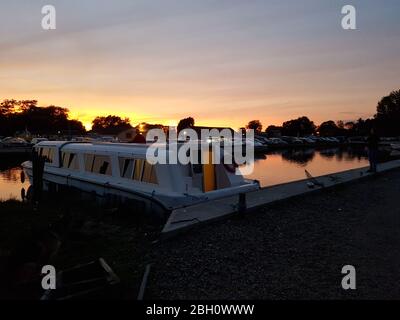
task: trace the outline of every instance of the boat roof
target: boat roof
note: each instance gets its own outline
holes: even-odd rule
[[[79,142],[57,141],[44,141],[37,144],[36,147],[55,147],[61,150],[70,151],[76,151],[83,152],[81,151],[112,152],[145,153],[147,149],[152,145],[148,144],[126,143],[122,143],[94,142]],[[162,147],[161,143],[159,147]]]
[[[62,151],[79,152],[103,153],[140,154],[146,154],[148,148],[152,146],[152,147],[156,147],[160,150],[168,148],[165,143],[149,143],[145,144],[135,143],[121,143],[99,142],[83,142],[61,141],[42,141],[35,145],[35,147],[56,147]],[[178,148],[184,144],[182,143],[178,143]]]
[[[169,149],[168,144],[155,142],[143,144],[139,143],[123,143],[101,142],[87,142],[65,141],[42,141],[35,145],[35,147],[55,147],[62,151],[77,152],[102,153],[107,154],[112,153],[116,153],[132,155],[132,154],[145,155],[149,147],[156,147],[158,150]],[[178,149],[186,143],[183,142],[178,142],[177,145]]]

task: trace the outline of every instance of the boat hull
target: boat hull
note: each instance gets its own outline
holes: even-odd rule
[[[163,204],[148,197],[143,194],[143,195],[105,184],[101,184],[70,177],[47,172],[43,172],[43,186],[44,190],[53,190],[58,191],[66,186],[80,191],[88,195],[87,200],[90,201],[95,197],[98,202],[107,204],[112,203],[125,204],[134,209],[135,213],[150,215],[161,221],[167,219],[171,210]],[[32,168],[25,165],[23,165],[24,172],[29,179],[31,184],[33,183],[33,175]]]
[[[109,201],[128,204],[137,211],[154,216],[158,219],[164,220],[167,219],[171,211],[178,208],[185,207],[202,202],[214,199],[231,196],[235,194],[253,191],[259,188],[258,183],[244,185],[210,192],[201,196],[191,195],[164,195],[157,193],[147,193],[125,187],[121,185],[110,182],[103,183],[96,180],[85,179],[81,177],[57,173],[53,168],[53,172],[45,169],[43,175],[44,189],[47,190],[57,188],[57,186],[66,186],[77,189],[83,192],[94,195],[107,202]],[[22,164],[25,173],[29,178],[32,184],[33,176],[32,163],[28,161]]]

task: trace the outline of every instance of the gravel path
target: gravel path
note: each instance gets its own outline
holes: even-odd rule
[[[243,218],[234,218],[193,230],[189,233],[155,246],[144,259],[153,263],[146,293],[146,299],[355,299],[400,299],[400,169],[350,184],[266,207],[253,214]],[[346,264],[355,265],[357,273],[357,290],[346,291],[341,288],[342,268]]]

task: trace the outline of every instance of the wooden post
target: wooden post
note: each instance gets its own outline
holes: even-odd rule
[[[43,188],[43,177],[45,161],[43,157],[39,156],[37,152],[35,150],[32,155],[32,171],[33,177],[32,181],[33,183],[33,202],[36,204],[41,201]]]

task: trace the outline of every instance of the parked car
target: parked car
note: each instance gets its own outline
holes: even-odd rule
[[[254,140],[254,142],[262,145],[266,144],[264,140],[265,139],[263,139],[259,137],[255,137]]]
[[[264,143],[264,144],[268,143],[268,138],[267,137],[257,136],[256,139],[258,139]]]
[[[33,138],[31,141],[32,144],[35,145],[40,142],[47,141],[49,140],[46,138]]]
[[[311,141],[315,144],[320,142],[320,137],[315,136],[311,135],[311,136],[304,137],[307,139]]]
[[[381,139],[379,140],[386,142],[396,142],[400,140],[400,137],[381,137]]]
[[[0,141],[0,149],[12,148],[15,149],[20,150],[29,148],[30,149],[31,148],[31,144],[25,140],[21,138],[15,137],[6,137]]]
[[[303,141],[300,139],[296,137],[288,136],[283,136],[280,138],[290,144],[296,144],[300,145],[303,144]]]
[[[267,143],[271,145],[286,145],[289,144],[285,141],[279,138],[268,138],[268,139]]]
[[[340,143],[346,143],[347,141],[347,137],[345,136],[337,136],[336,139],[338,139]]]
[[[247,144],[248,145],[256,147],[260,147],[264,145],[261,141],[255,138],[254,140],[250,139],[246,138],[248,139],[243,139],[243,143]]]
[[[319,142],[322,143],[326,143],[324,144],[328,143],[331,143],[331,141],[326,137],[319,137]]]
[[[360,143],[364,143],[366,142],[366,138],[361,136],[354,136],[356,137],[352,137],[348,138],[348,141],[351,143],[357,144]]]
[[[329,137],[329,140],[333,143],[339,143],[339,140],[335,137]]]
[[[304,144],[308,144],[312,145],[316,143],[315,140],[312,139],[307,137],[301,137],[303,138],[298,138],[303,141]]]

